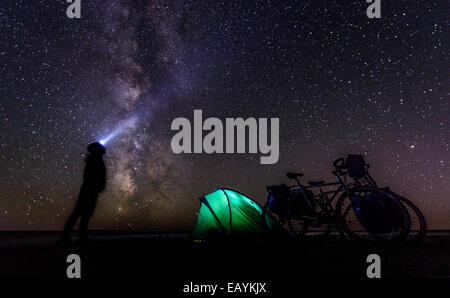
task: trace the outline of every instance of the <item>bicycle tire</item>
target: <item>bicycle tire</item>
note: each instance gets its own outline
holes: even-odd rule
[[[416,205],[406,198],[400,195],[393,192],[390,192],[391,194],[404,204],[411,208],[417,217],[419,221],[419,228],[417,232],[417,234],[412,234],[413,230],[413,218],[414,218],[411,213],[409,214],[411,219],[411,230],[409,235],[406,239],[406,242],[413,244],[418,243],[423,240],[423,239],[426,235],[427,230],[427,226],[425,218],[423,214],[420,210]]]
[[[262,210],[261,217],[261,221],[263,229],[270,234],[274,236],[280,236],[284,237],[285,236],[289,233],[285,226],[280,220],[279,217],[274,214],[268,210],[268,200],[263,207]],[[279,228],[274,229],[269,227],[269,226],[266,221],[268,217],[273,217],[279,224]]]
[[[331,234],[333,228],[333,224],[324,224],[319,227],[320,228],[326,225],[326,228],[317,230],[318,229],[311,229],[313,228],[311,224],[311,222],[305,221],[304,221],[302,226],[301,229],[296,228],[293,223],[293,220],[290,218],[287,219],[288,223],[288,226],[290,231],[294,236],[298,238],[302,238],[311,237],[311,239],[322,240],[326,240]]]
[[[266,221],[266,217],[268,206],[268,201],[266,201],[266,202],[262,209],[261,219],[262,225],[264,229],[268,229],[268,226]]]
[[[350,191],[359,195],[362,193],[366,194],[370,192],[384,195],[390,198],[394,204],[398,207],[402,214],[402,224],[399,232],[391,239],[383,239],[380,235],[366,230],[359,221],[354,212],[350,198],[347,193],[343,193],[339,198],[336,204],[336,213],[341,226],[349,237],[357,241],[369,243],[378,242],[388,244],[398,244],[404,241],[408,236],[410,229],[410,216],[403,203],[391,194],[381,189],[373,187],[356,187],[350,190]],[[359,224],[358,230],[351,228],[347,222],[347,218],[341,213],[346,199],[350,201],[350,205],[345,209],[347,215],[352,211],[354,215],[351,222]],[[390,234],[389,232],[384,234]]]
[[[288,216],[287,218],[287,222],[290,232],[297,238],[304,238],[304,236],[305,236],[309,226],[308,222],[304,221],[303,220],[303,225],[302,223],[301,228],[297,228],[294,223],[294,219]]]

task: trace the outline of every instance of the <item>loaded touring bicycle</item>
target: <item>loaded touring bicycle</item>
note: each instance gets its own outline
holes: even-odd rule
[[[334,167],[333,173],[337,181],[328,183],[324,181],[311,181],[305,186],[299,181],[303,174],[290,172],[286,174],[288,178],[296,181],[296,185],[290,187],[285,184],[269,186],[267,188],[268,194],[266,203],[263,208],[262,220],[266,219],[269,212],[274,217],[293,235],[300,238],[310,234],[326,238],[335,228],[342,236],[346,235],[355,240],[367,242],[399,243],[405,240],[412,242],[420,241],[424,237],[426,230],[425,219],[419,209],[410,201],[386,188],[379,188],[368,172],[369,166],[361,155],[350,155],[345,158],[339,158],[333,163]]]

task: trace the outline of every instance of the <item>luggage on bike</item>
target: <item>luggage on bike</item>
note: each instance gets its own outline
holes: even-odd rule
[[[268,207],[271,212],[278,215],[285,215],[289,207],[289,201],[290,191],[289,187],[285,184],[281,184],[279,185],[275,185],[268,187]]]
[[[299,217],[306,214],[310,213],[312,208],[311,208],[313,201],[313,193],[309,190],[290,189],[286,184],[281,184],[268,187],[269,192],[268,195],[268,207],[271,212],[279,216],[284,217],[288,215],[288,211],[290,217]]]
[[[395,229],[402,228],[403,220],[403,214],[398,204],[386,195],[379,193],[369,192],[365,196],[355,195],[351,198],[353,208],[358,219],[362,226],[370,233],[389,233]]]
[[[364,177],[367,173],[366,163],[363,156],[362,155],[348,154],[347,158],[345,160],[345,167],[349,176],[354,179],[359,179]]]

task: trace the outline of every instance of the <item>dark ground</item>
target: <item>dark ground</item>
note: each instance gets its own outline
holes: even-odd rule
[[[357,280],[366,279],[366,256],[374,252],[381,257],[382,279],[438,278],[450,278],[449,254],[450,248],[450,234],[446,232],[430,232],[422,243],[412,246],[406,245],[394,248],[362,246],[355,242],[334,237],[326,241],[314,240],[292,242],[268,241],[209,244],[192,243],[188,234],[156,234],[96,233],[92,237],[92,243],[88,245],[74,245],[70,247],[57,247],[56,243],[59,233],[49,232],[2,232],[0,236],[0,278],[39,278],[66,279],[66,256],[75,252],[81,256],[82,279],[112,278],[119,279],[145,280],[150,287],[167,286],[173,291],[181,293],[184,284],[192,281],[202,283],[212,282],[226,285],[227,282],[267,282],[270,291],[276,291],[280,288],[293,287],[298,280],[303,282],[307,279],[346,279]]]

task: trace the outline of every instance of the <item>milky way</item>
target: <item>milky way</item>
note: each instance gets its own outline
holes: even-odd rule
[[[93,221],[93,229],[189,230],[195,222],[199,196],[218,186],[227,186],[248,194],[261,204],[265,198],[265,186],[286,181],[285,171],[303,171],[307,179],[333,180],[331,173],[333,160],[347,153],[361,153],[365,155],[378,182],[408,197],[423,210],[432,228],[449,228],[448,216],[450,211],[449,156],[449,9],[447,1],[383,1],[382,19],[368,19],[365,14],[366,1],[126,1],[82,1],[82,16],[79,20],[66,18],[66,1],[14,1],[0,4],[0,214],[0,229],[60,229],[75,202],[81,181],[86,144],[113,135],[106,145],[108,177],[107,189],[101,196]],[[260,165],[259,156],[247,154],[216,154],[173,154],[170,148],[172,120],[178,117],[193,118],[193,109],[201,109],[206,117],[276,117],[280,119],[280,161],[273,165]]]

